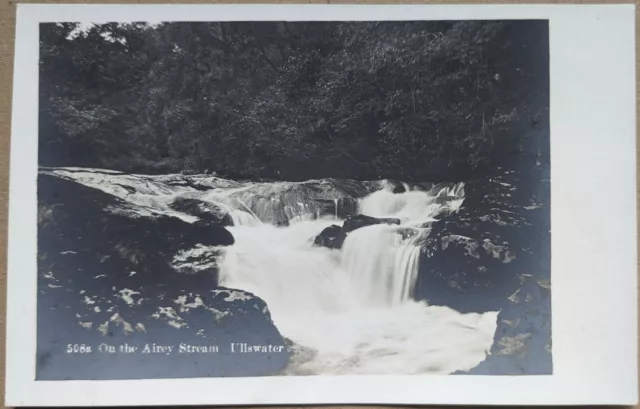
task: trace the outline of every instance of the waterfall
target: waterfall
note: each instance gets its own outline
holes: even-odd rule
[[[462,314],[446,307],[429,306],[425,301],[417,301],[412,298],[418,274],[421,241],[429,234],[429,228],[422,225],[458,209],[463,200],[463,184],[430,191],[410,190],[397,194],[384,187],[359,200],[358,212],[372,217],[399,218],[401,224],[380,224],[359,228],[348,234],[341,250],[333,250],[313,245],[314,237],[326,227],[336,223],[338,199],[334,199],[334,214],[323,217],[292,221],[288,227],[280,228],[267,223],[257,226],[229,227],[237,242],[225,250],[226,254],[220,266],[219,276],[222,285],[251,291],[264,299],[270,308],[275,324],[285,336],[312,353],[295,355],[288,370],[288,374],[382,374],[445,373],[470,369],[483,360],[491,346],[496,326],[496,313]]]
[[[415,239],[403,240],[402,236],[397,233],[398,226],[382,224],[359,229],[348,235],[343,247],[341,257],[341,266],[348,274],[361,304],[368,306],[391,306],[409,300],[413,289],[417,275],[420,247],[415,244]]]
[[[185,184],[182,175],[147,176],[90,170],[52,169],[52,173],[104,191],[130,203],[141,212],[154,212],[193,222],[197,217],[176,211],[171,205],[176,198],[189,198],[211,204],[229,214],[234,224],[228,228],[235,238],[234,245],[218,249],[222,254],[218,272],[220,285],[250,291],[266,301],[277,329],[303,352],[294,354],[286,374],[412,374],[425,373],[444,374],[471,369],[484,359],[493,342],[497,312],[478,314],[462,314],[447,307],[431,306],[424,300],[415,300],[413,296],[420,264],[420,244],[428,236],[430,224],[458,209],[464,201],[464,184],[437,186],[427,190],[403,182],[404,193],[392,193],[397,185],[388,181],[363,182],[326,179],[295,183],[289,182],[259,183],[230,181],[208,175],[189,176],[191,183]],[[340,251],[314,245],[314,239],[326,227],[344,222],[339,218],[338,205],[345,198],[351,200],[358,198],[357,212],[371,217],[399,219],[399,224],[380,224],[359,228],[348,234]],[[197,182],[201,189],[190,187]]]

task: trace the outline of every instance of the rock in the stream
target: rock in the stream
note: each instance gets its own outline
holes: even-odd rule
[[[219,226],[233,226],[233,221],[229,213],[216,204],[193,198],[179,197],[168,205],[174,210],[195,216],[202,220],[208,221]]]
[[[228,246],[234,244],[235,240],[232,234],[226,229],[220,226],[216,223],[205,220],[198,220],[192,223],[190,228],[191,232],[190,235],[193,236],[191,239],[190,245],[203,244],[213,246]]]
[[[402,193],[406,192],[406,187],[400,184],[398,185],[396,185],[392,190],[392,192],[398,194],[398,193]]]
[[[337,249],[341,248],[345,237],[341,227],[337,225],[331,225],[323,230],[315,239],[314,242],[315,245],[326,247],[332,249]]]
[[[363,227],[380,224],[394,224],[399,225],[401,220],[394,218],[377,218],[360,214],[348,217],[345,221],[343,225],[343,231],[347,234],[352,231]]]
[[[255,376],[279,373],[287,364],[289,357],[288,346],[273,323],[265,302],[249,292],[218,287],[215,268],[215,252],[234,242],[231,234],[221,226],[203,220],[192,224],[123,201],[101,191],[67,180],[40,174],[38,182],[38,311],[37,380],[80,379],[117,379],[228,376]],[[249,354],[238,353],[239,343],[272,347],[270,352]],[[67,353],[68,348],[86,351],[89,346],[92,353]],[[231,349],[231,343],[236,344],[234,353]],[[182,274],[186,268],[192,274]]]
[[[332,249],[340,249],[349,233],[357,229],[378,224],[400,224],[400,220],[393,218],[377,218],[359,214],[347,217],[342,227],[337,225],[333,225],[326,228],[314,239],[314,244]]]

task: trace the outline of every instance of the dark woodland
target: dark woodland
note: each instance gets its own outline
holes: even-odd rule
[[[128,379],[286,375],[403,374],[547,375],[553,373],[551,332],[549,58],[548,21],[322,22],[187,22],[84,25],[72,23],[40,24],[38,221],[38,379]],[[74,354],[63,348],[76,345],[126,344],[143,352],[148,344],[220,346],[219,353],[120,354]],[[245,353],[245,345],[266,346],[260,354]]]
[[[277,22],[134,24],[106,24],[83,29],[73,23],[41,25],[40,130],[40,165],[96,167],[143,173],[215,173],[234,178],[300,180],[322,177],[346,177],[356,179],[394,178],[404,180],[465,180],[477,172],[507,164],[511,153],[525,153],[530,158],[548,156],[548,146],[529,139],[530,132],[548,115],[548,24],[543,21],[445,21],[437,22]]]

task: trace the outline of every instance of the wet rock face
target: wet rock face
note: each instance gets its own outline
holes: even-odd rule
[[[342,227],[337,225],[333,225],[326,228],[315,238],[314,243],[316,245],[326,247],[332,249],[337,249],[341,248],[345,238],[346,237],[343,233]]]
[[[396,185],[392,190],[392,192],[398,194],[398,193],[402,193],[406,192],[406,188],[402,185]]]
[[[202,220],[207,221],[213,224],[221,226],[233,226],[233,221],[230,215],[223,209],[210,202],[206,202],[193,198],[178,197],[168,205],[174,210],[195,216]]]
[[[217,253],[234,242],[230,231],[210,221],[187,222],[126,202],[98,190],[52,176],[39,175],[38,252],[38,379],[124,379],[158,377],[253,376],[277,373],[287,365],[289,354],[285,342],[272,322],[267,306],[259,297],[244,291],[217,287],[216,265]],[[244,354],[231,352],[231,343],[244,343],[259,345],[283,346],[266,353]],[[66,353],[70,345],[92,347],[92,353]],[[217,352],[202,353],[187,346],[217,347]],[[100,345],[116,347],[116,353],[97,351]],[[118,349],[125,344],[138,352],[125,353]],[[151,347],[150,353],[141,353],[145,346]],[[181,343],[185,351],[179,352]]]
[[[538,280],[529,275],[519,276],[520,286],[508,299],[508,305],[498,314],[496,331],[493,344],[488,357],[476,367],[465,373],[469,374],[488,375],[498,374],[505,375],[524,375],[549,374],[552,366],[551,339],[550,285],[548,281]]]
[[[314,239],[314,244],[332,249],[340,249],[349,233],[357,229],[368,226],[379,224],[400,224],[400,220],[392,218],[377,218],[359,214],[347,217],[343,224],[343,226],[333,225],[326,228]]]
[[[40,232],[44,239],[39,244],[42,251],[46,252],[49,246],[59,246],[67,242],[77,252],[86,251],[90,256],[92,252],[111,259],[115,254],[137,265],[155,265],[170,263],[174,255],[180,250],[191,248],[199,244],[210,246],[223,246],[233,244],[234,240],[230,232],[222,227],[202,221],[189,223],[177,218],[155,213],[151,209],[125,202],[118,198],[97,190],[69,181],[46,175],[40,175],[38,192],[39,208],[38,220]]]
[[[498,328],[489,358],[469,373],[486,374],[547,374],[552,372],[550,349],[551,330],[550,305],[550,220],[548,188],[545,184],[544,173],[531,169],[526,171],[499,170],[497,175],[468,182],[465,187],[466,196],[462,206],[458,211],[432,223],[430,234],[422,245],[416,297],[427,300],[431,305],[445,305],[462,312],[501,311],[498,316]]]
[[[425,297],[431,304],[448,305],[462,312],[479,312],[499,309],[508,291],[507,286],[511,286],[515,273],[513,269],[518,258],[517,252],[501,235],[489,232],[475,232],[456,222],[435,222],[422,250],[421,265],[417,292]]]
[[[342,198],[330,200],[318,199],[319,206],[319,214],[322,216],[332,216],[341,219],[345,219],[350,216],[357,214],[358,208],[358,199],[351,197],[342,197]]]
[[[550,276],[550,222],[548,198],[537,192],[525,191],[527,186],[539,186],[542,175],[532,171],[523,175],[511,170],[499,170],[496,175],[468,182],[465,187],[467,193],[461,209],[431,224],[431,232],[423,245],[417,293],[434,304],[451,306],[462,311],[482,311],[499,309],[505,299],[519,287],[518,275],[531,274],[542,279]]]
[[[390,218],[377,218],[360,214],[348,217],[345,221],[343,227],[344,232],[348,233],[352,231],[364,227],[379,224],[393,224],[400,225],[400,219]]]

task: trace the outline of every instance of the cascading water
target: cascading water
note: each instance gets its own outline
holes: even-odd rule
[[[228,228],[236,239],[233,245],[222,249],[223,257],[219,264],[220,285],[250,291],[265,300],[280,332],[299,347],[287,370],[291,374],[402,374],[431,373],[444,374],[471,369],[484,359],[493,342],[497,312],[478,314],[462,314],[447,307],[430,306],[424,301],[415,301],[412,296],[417,277],[420,257],[420,244],[429,233],[430,222],[459,208],[463,201],[463,185],[435,187],[430,190],[414,190],[405,182],[404,193],[393,193],[394,185],[388,181],[367,182],[323,180],[294,183],[240,183],[206,175],[192,177],[207,190],[185,187],[181,175],[152,176],[130,175],[94,170],[52,169],[58,175],[107,192],[140,207],[140,211],[151,211],[193,221],[194,217],[174,210],[170,205],[177,197],[193,198],[214,204],[231,215],[234,225]],[[334,250],[314,245],[314,238],[325,228],[342,222],[339,218],[339,200],[361,197],[357,205],[357,213],[380,218],[397,218],[400,224],[382,224],[358,228],[348,234],[341,249]]]
[[[400,219],[400,225],[381,224],[356,229],[348,235],[341,250],[333,250],[313,245],[314,238],[325,228],[336,223],[337,209],[333,215],[318,219],[308,218],[293,222],[287,227],[275,227],[269,223],[247,224],[229,228],[237,241],[228,249],[220,266],[220,285],[251,291],[265,300],[280,331],[307,352],[294,357],[289,369],[290,374],[389,374],[444,373],[471,369],[483,359],[491,346],[496,325],[496,313],[462,314],[446,307],[428,306],[426,302],[414,302],[412,295],[417,276],[421,242],[428,234],[429,228],[424,225],[443,213],[455,211],[462,202],[462,185],[433,192],[413,191],[397,194],[385,189],[376,191],[359,201],[359,213],[376,217],[391,217]]]
[[[414,244],[415,238],[404,240],[397,230],[397,226],[381,224],[355,230],[351,233],[345,241],[342,251],[340,265],[349,277],[353,285],[358,291],[354,294],[363,306],[387,306],[396,305],[409,299],[415,282],[417,271],[420,247]]]

